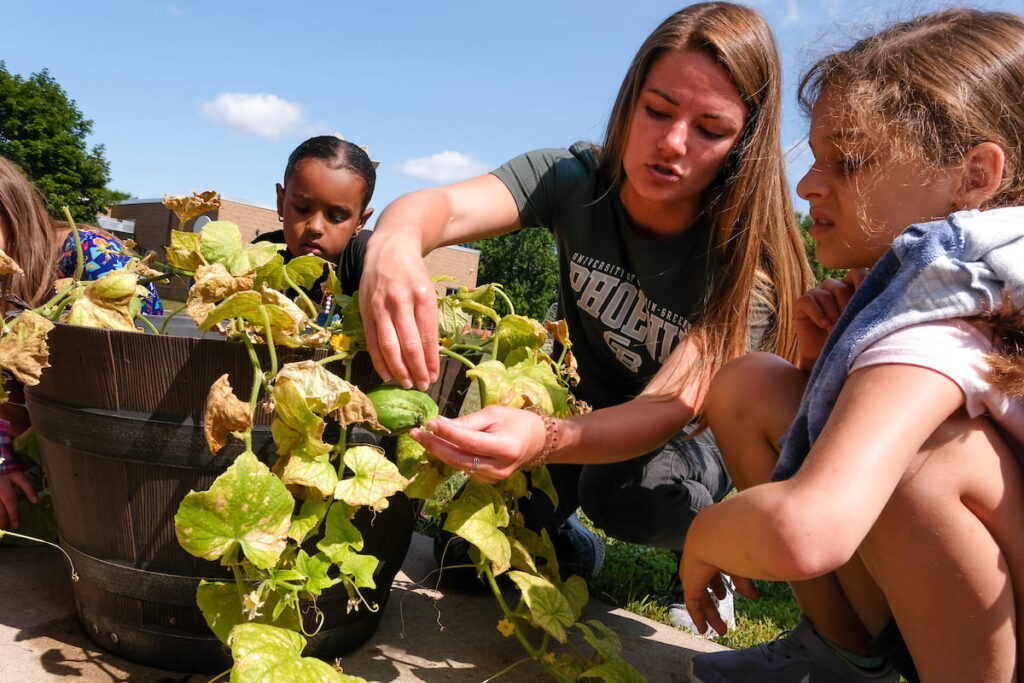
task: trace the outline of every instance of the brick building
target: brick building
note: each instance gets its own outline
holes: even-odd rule
[[[177,217],[163,205],[161,198],[125,200],[109,208],[110,218],[126,221],[134,221],[134,239],[141,254],[153,250],[162,255],[169,242],[171,230],[179,229]],[[239,226],[243,241],[251,241],[260,234],[280,229],[276,208],[221,196],[221,207],[187,223],[185,229],[191,231],[197,221],[224,220],[232,222]],[[438,292],[443,295],[447,288],[462,286],[475,287],[478,271],[479,251],[461,246],[439,248],[425,258],[429,274],[433,276],[445,275],[454,278],[456,282],[441,282],[436,285]],[[162,298],[178,301],[185,301],[190,283],[186,278],[176,277],[157,288]]]

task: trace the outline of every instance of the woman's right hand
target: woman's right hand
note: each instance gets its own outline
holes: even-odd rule
[[[377,235],[369,243],[363,277],[360,284],[359,303],[369,353],[375,369],[384,381],[394,380],[406,388],[416,387],[422,391],[437,378],[439,370],[437,310],[437,296],[422,257],[409,243],[389,244],[390,240],[381,235],[381,243],[375,243]]]
[[[38,499],[34,487],[26,475],[21,470],[5,474],[0,474],[0,530],[7,529],[18,529],[20,525],[16,487],[21,490],[31,503],[37,503]]]
[[[795,304],[794,320],[797,339],[797,367],[804,372],[810,372],[835,324],[848,304],[853,294],[867,275],[867,269],[851,269],[841,280],[827,279],[800,297]]]

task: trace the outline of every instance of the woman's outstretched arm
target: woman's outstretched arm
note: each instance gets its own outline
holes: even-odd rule
[[[436,295],[422,258],[435,248],[509,232],[519,227],[519,211],[511,193],[495,175],[485,175],[445,187],[422,190],[401,197],[388,206],[377,221],[372,239],[368,242],[364,269],[359,291],[360,310],[366,334],[368,350],[376,370],[386,381],[392,379],[407,387],[416,386],[423,389],[437,377],[439,369]]]

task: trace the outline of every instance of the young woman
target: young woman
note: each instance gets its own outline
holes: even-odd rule
[[[798,365],[761,353],[727,364],[712,384],[707,401],[708,418],[741,493],[700,513],[691,527],[680,566],[687,604],[697,625],[723,629],[705,590],[721,569],[734,576],[791,581],[807,617],[785,638],[747,650],[709,654],[693,659],[694,680],[896,680],[896,674],[867,648],[867,637],[911,680],[942,681],[1019,681],[1024,607],[1024,541],[1019,532],[1024,505],[1024,232],[1024,18],[1006,13],[951,9],[898,24],[816,64],[802,82],[801,99],[811,112],[810,144],[816,161],[797,187],[810,204],[817,258],[827,267],[873,269],[813,290],[797,304]]]
[[[684,432],[700,410],[709,378],[721,364],[753,347],[789,354],[794,300],[808,287],[809,275],[789,201],[779,146],[779,60],[765,19],[754,10],[723,2],[694,4],[670,16],[646,39],[629,67],[612,112],[603,146],[578,143],[569,148],[529,151],[488,175],[398,198],[379,217],[359,295],[370,351],[379,374],[407,385],[425,386],[438,372],[436,301],[422,256],[436,247],[534,227],[552,229],[558,243],[560,264],[559,308],[567,322],[581,377],[576,395],[596,409],[590,414],[552,422],[526,410],[491,407],[457,420],[438,420],[411,434],[441,459],[483,481],[496,481],[545,454],[563,504],[543,523],[551,530],[580,504],[589,517],[612,537],[679,550],[695,512],[724,496],[731,487],[710,434],[689,441]]]

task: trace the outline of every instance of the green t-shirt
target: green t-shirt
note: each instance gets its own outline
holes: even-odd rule
[[[700,220],[689,229],[669,239],[652,239],[637,234],[630,226],[628,216],[618,196],[598,173],[598,148],[578,142],[569,149],[540,149],[516,157],[493,172],[509,189],[519,208],[522,227],[546,227],[554,233],[559,249],[560,270],[559,313],[566,320],[582,379],[574,393],[597,409],[636,397],[704,310],[709,292],[710,229],[707,220]]]

